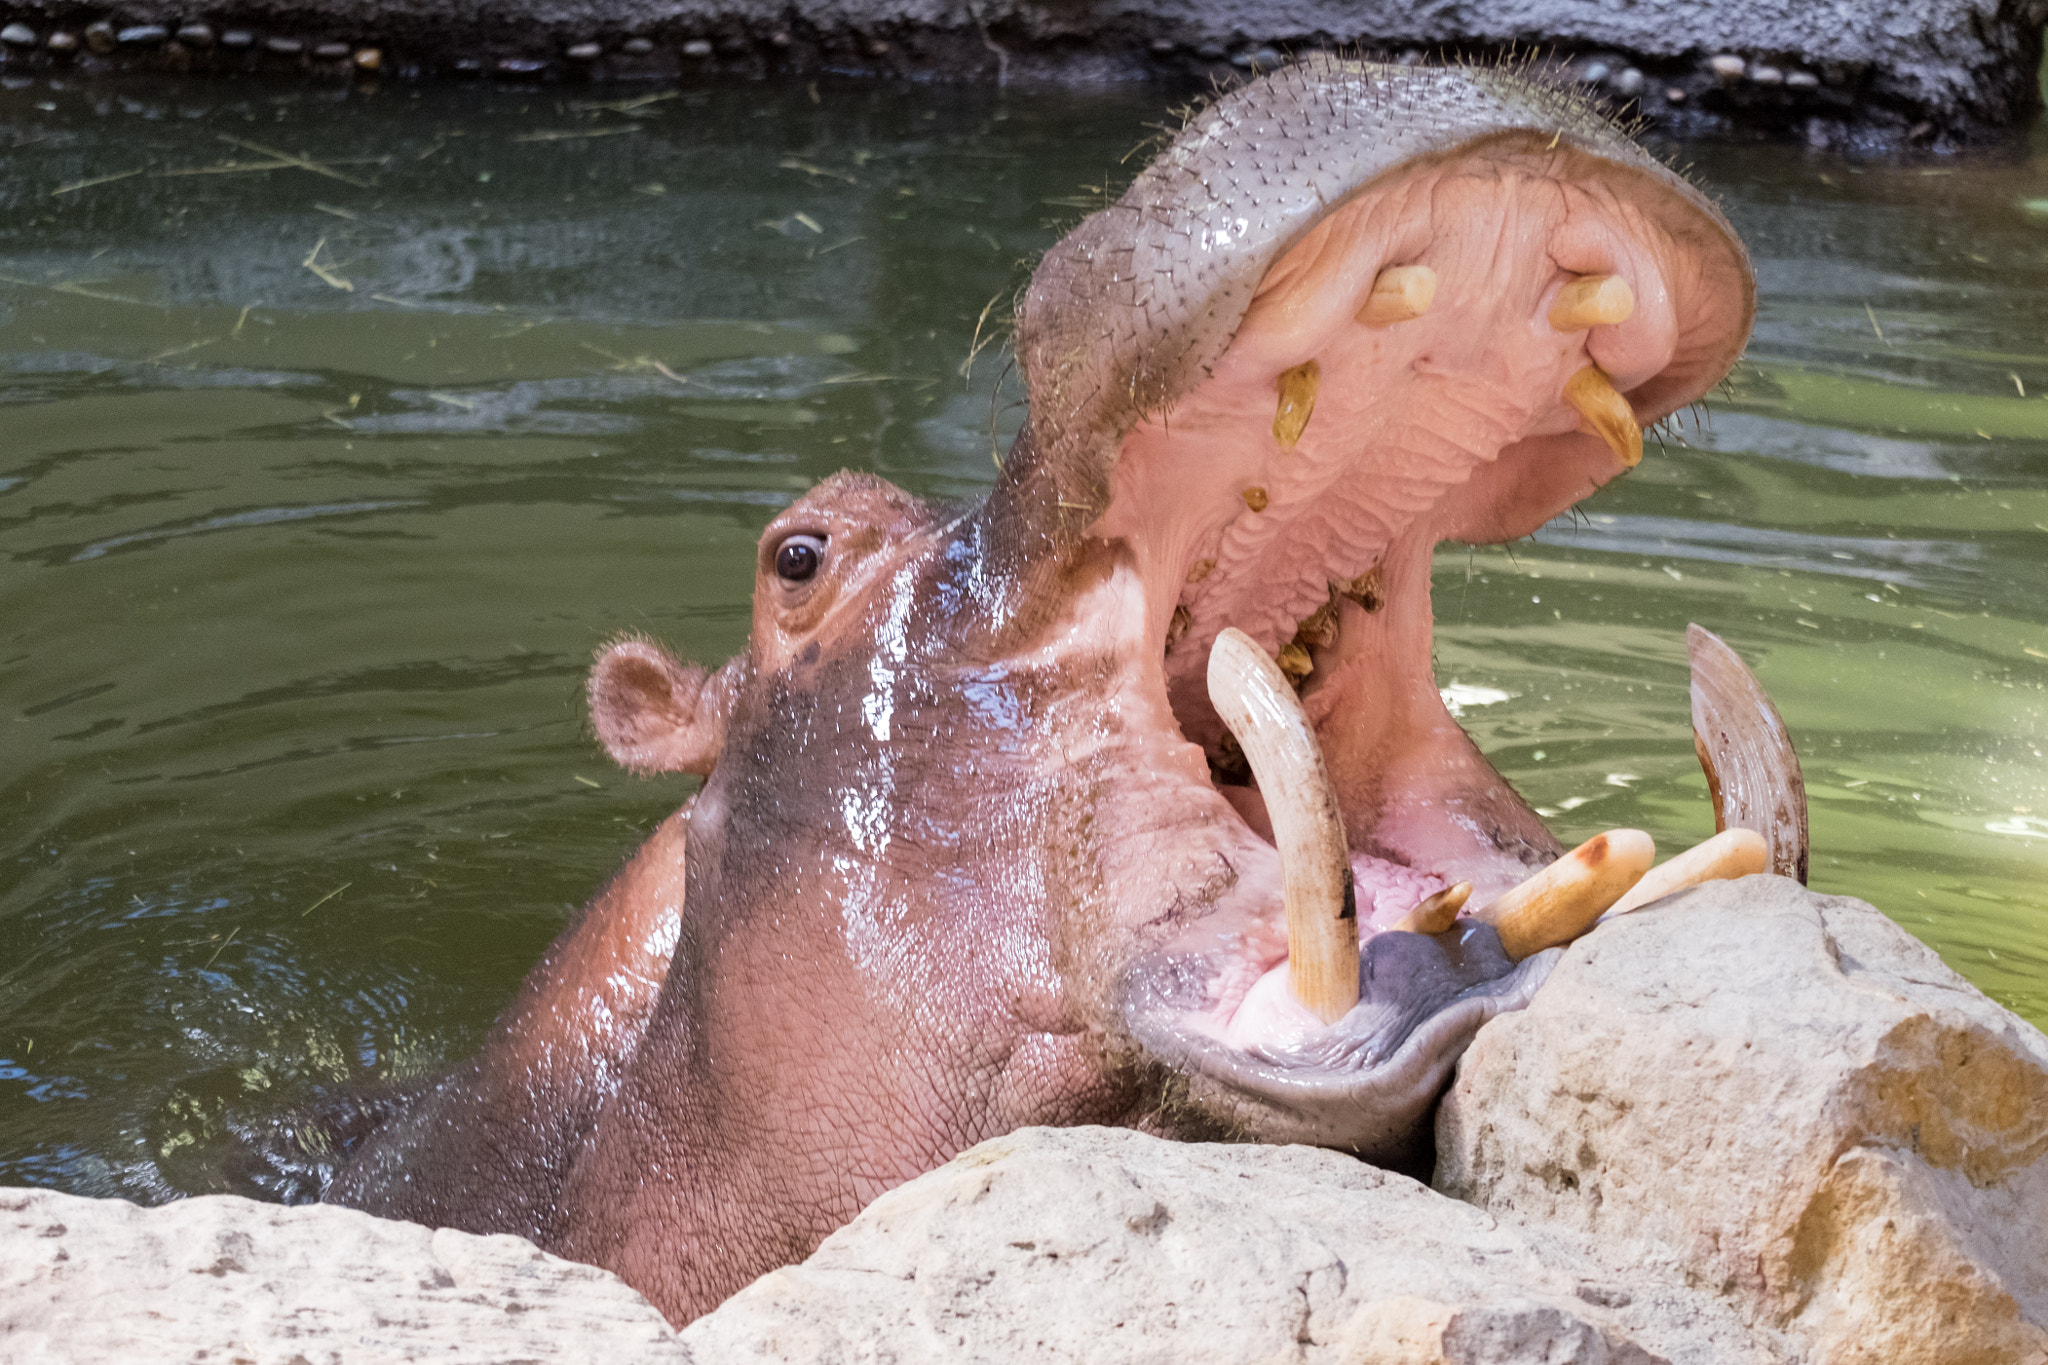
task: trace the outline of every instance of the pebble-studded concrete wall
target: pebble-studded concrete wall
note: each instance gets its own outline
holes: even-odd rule
[[[60,3],[0,9],[0,73],[53,67],[292,73],[330,80],[444,76],[543,81],[842,75],[1020,82],[1107,82],[1166,77],[1198,86],[1275,66],[1291,52],[1328,47],[1396,61],[1535,56],[1561,66],[1652,123],[1688,133],[1757,126],[1824,144],[1936,146],[1997,135],[2038,110],[2045,0],[1647,0],[1620,7],[1594,0],[1126,0],[609,0],[250,0],[217,9],[133,0],[116,10]]]

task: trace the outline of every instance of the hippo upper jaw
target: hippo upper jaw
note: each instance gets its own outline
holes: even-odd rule
[[[1488,71],[1407,71],[1315,58],[1223,101],[1196,119],[1120,201],[1073,232],[1040,266],[1019,316],[1019,348],[1033,400],[1031,420],[983,516],[1000,523],[1035,586],[1056,563],[1066,592],[1063,637],[1119,640],[1115,725],[1126,771],[1099,789],[1100,823],[1120,833],[1100,854],[1111,912],[1140,942],[1103,986],[1130,1038],[1177,1076],[1181,1124],[1390,1154],[1409,1143],[1464,1044],[1488,1016],[1527,1000],[1554,954],[1511,963],[1489,931],[1466,920],[1434,938],[1393,929],[1425,896],[1470,881],[1478,907],[1559,855],[1560,845],[1457,727],[1436,689],[1431,654],[1430,559],[1440,541],[1496,542],[1528,534],[1634,464],[1642,432],[1719,382],[1747,339],[1755,296],[1745,253],[1713,206],[1578,103]],[[1232,628],[1278,660],[1297,692],[1340,817],[1361,943],[1359,1005],[1329,1025],[1292,999],[1276,820],[1209,694],[1210,650]]]

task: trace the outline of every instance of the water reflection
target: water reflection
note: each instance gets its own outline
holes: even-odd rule
[[[1160,116],[1158,99],[879,88],[727,88],[593,101],[505,89],[304,92],[241,83],[78,87],[46,82],[0,90],[0,452],[0,700],[9,739],[0,805],[0,1178],[152,1199],[183,1190],[298,1190],[264,1155],[261,1120],[321,1086],[413,1080],[467,1049],[556,929],[688,787],[621,778],[587,739],[577,689],[591,648],[619,630],[643,630],[714,661],[744,639],[757,528],[819,477],[846,465],[875,469],[930,497],[974,494],[1018,421],[1016,382],[988,339],[1028,260],[1129,170],[1122,158]],[[1475,736],[1570,842],[1611,824],[1644,824],[1666,845],[1702,836],[1710,820],[1687,732],[1683,624],[1700,619],[1754,660],[1806,754],[1818,887],[1874,899],[2000,1000],[2048,1022],[2048,764],[2043,758],[2048,562],[2048,222],[2019,207],[2042,192],[2043,162],[2008,153],[1945,166],[1846,164],[1788,148],[1686,148],[1756,251],[1764,305],[1752,358],[1697,424],[1678,424],[1637,473],[1527,543],[1439,555],[1439,670]]]

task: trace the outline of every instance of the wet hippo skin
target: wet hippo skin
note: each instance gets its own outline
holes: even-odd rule
[[[516,1231],[561,1254],[612,1268],[682,1323],[763,1272],[802,1257],[876,1195],[986,1138],[1025,1124],[1115,1123],[1172,1135],[1314,1142],[1389,1161],[1411,1153],[1456,1058],[1485,1019],[1526,1002],[1556,954],[1509,959],[1491,928],[1466,917],[1437,935],[1394,928],[1425,897],[1468,881],[1477,907],[1556,857],[1560,846],[1447,715],[1431,670],[1430,554],[1442,540],[1497,541],[1525,535],[1630,467],[1647,425],[1699,399],[1734,363],[1754,314],[1748,258],[1712,204],[1570,95],[1497,70],[1386,68],[1317,57],[1227,96],[1196,116],[1122,197],[1048,252],[1021,303],[1016,340],[1031,412],[993,490],[977,505],[932,505],[862,473],[834,476],[775,519],[761,537],[749,648],[712,673],[636,638],[606,648],[589,681],[593,723],[612,756],[631,770],[704,774],[702,793],[663,825],[537,967],[474,1058],[351,1147],[328,1197],[380,1213],[477,1231]],[[1327,1026],[1291,992],[1281,830],[1300,799],[1291,773],[1253,772],[1214,703],[1204,669],[1227,628],[1275,658],[1313,733],[1339,821],[1344,916],[1361,938],[1357,1005]]]

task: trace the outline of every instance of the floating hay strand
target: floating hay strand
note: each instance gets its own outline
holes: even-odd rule
[[[333,163],[319,162],[303,154],[294,154],[228,134],[220,134],[219,141],[258,153],[284,164],[280,168],[289,167],[299,169],[360,188],[372,188],[370,182],[333,169]],[[383,159],[377,159],[377,164],[383,164]]]
[[[64,184],[54,189],[50,194],[53,198],[95,186],[111,183],[142,174],[149,168],[145,166],[126,171]]]
[[[334,268],[319,263],[317,259],[328,239],[322,235],[302,262],[302,266],[310,271],[333,288],[347,292],[354,292],[354,286],[352,282],[338,274]]]

